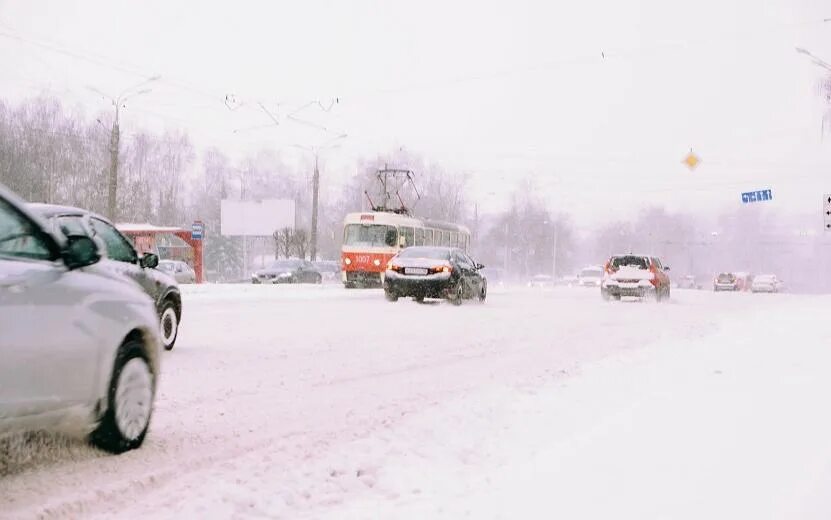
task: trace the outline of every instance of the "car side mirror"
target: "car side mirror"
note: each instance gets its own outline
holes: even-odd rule
[[[664,271],[670,271],[670,267],[668,266],[664,266]]]
[[[157,254],[151,253],[145,253],[140,259],[140,266],[143,268],[156,268],[159,263],[159,258]]]
[[[484,265],[480,263],[476,263],[475,266],[476,269],[479,270],[484,269],[485,267]]]
[[[97,245],[94,240],[87,236],[79,235],[68,236],[66,246],[62,254],[63,261],[67,267],[71,270],[80,268],[95,264],[102,258]]]

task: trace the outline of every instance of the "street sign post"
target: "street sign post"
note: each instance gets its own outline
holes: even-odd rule
[[[191,238],[194,240],[202,240],[204,236],[204,223],[201,221],[193,221],[192,227]]]
[[[831,232],[831,194],[825,194],[823,197],[823,206],[824,228],[825,230]]]

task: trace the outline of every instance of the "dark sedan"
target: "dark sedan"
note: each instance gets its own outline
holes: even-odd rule
[[[258,270],[252,274],[252,283],[257,284],[266,283],[270,284],[287,283],[313,283],[318,284],[322,283],[322,276],[312,263],[305,260],[297,259],[286,259],[284,260],[276,260],[266,268]]]
[[[484,266],[476,262],[460,249],[445,247],[414,246],[406,248],[390,260],[384,278],[385,297],[390,301],[396,301],[400,297],[411,297],[420,303],[426,298],[446,299],[459,306],[464,299],[477,299],[482,303],[487,297],[487,280],[480,273]]]
[[[176,342],[182,311],[181,297],[177,282],[170,276],[156,269],[159,259],[157,255],[149,253],[140,256],[127,238],[119,232],[113,224],[103,217],[83,209],[49,204],[29,204],[29,209],[43,217],[50,223],[54,232],[60,232],[67,236],[76,235],[84,235],[93,238],[105,254],[105,258],[100,263],[100,268],[117,276],[125,276],[137,282],[146,293],[154,300],[160,320],[160,327],[163,345],[166,350],[171,350]]]

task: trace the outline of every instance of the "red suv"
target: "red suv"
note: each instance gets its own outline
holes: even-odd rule
[[[669,271],[669,266],[663,266],[659,258],[643,255],[628,254],[612,256],[605,265],[603,280],[601,286],[601,295],[605,300],[614,299],[618,300],[622,297],[653,298],[659,301],[670,299],[670,280],[666,272]]]

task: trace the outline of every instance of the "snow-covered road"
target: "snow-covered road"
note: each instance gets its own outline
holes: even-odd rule
[[[258,517],[279,518],[549,518],[558,515],[568,518],[829,518],[831,505],[823,491],[831,482],[831,424],[823,411],[831,385],[825,376],[830,360],[821,329],[831,298],[676,291],[668,304],[606,303],[595,290],[559,288],[554,290],[493,289],[486,305],[387,303],[378,291],[347,291],[338,286],[205,286],[186,287],[184,320],[176,349],[164,355],[163,376],[151,431],[142,449],[117,457],[100,454],[81,443],[45,438],[42,447],[6,447],[0,480],[0,517],[201,518]]]

